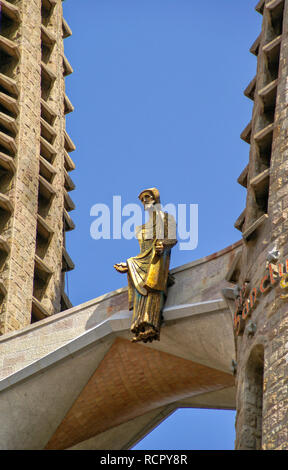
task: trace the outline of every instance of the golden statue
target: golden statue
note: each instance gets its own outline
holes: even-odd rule
[[[134,335],[132,342],[140,341],[149,342],[160,339],[160,328],[162,320],[162,311],[165,301],[167,293],[167,288],[173,281],[169,273],[169,268],[171,248],[177,243],[176,234],[176,223],[173,216],[161,210],[159,191],[155,188],[149,188],[140,193],[139,198],[143,204],[144,208],[149,214],[149,219],[147,223],[136,228],[136,236],[139,242],[140,248],[140,254],[134,257],[128,259],[126,263],[115,264],[114,267],[119,273],[127,273],[128,277],[128,288],[129,310],[133,309],[133,313],[131,331]]]

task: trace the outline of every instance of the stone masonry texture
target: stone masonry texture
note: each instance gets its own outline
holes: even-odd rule
[[[2,245],[9,247],[9,254],[0,268],[0,335],[22,328],[71,306],[68,302],[64,292],[65,272],[63,253],[65,246],[64,200],[65,186],[65,176],[72,169],[65,167],[65,110],[64,103],[65,95],[64,36],[62,0],[18,0],[11,2],[4,2],[9,6],[3,7],[2,18],[3,24],[10,25],[14,21],[12,27],[1,29],[0,35],[17,47],[20,55],[14,62],[9,58],[6,65],[0,63],[0,71],[6,79],[13,80],[18,90],[18,97],[12,96],[9,89],[0,90],[5,99],[17,100],[15,111],[7,110],[8,117],[14,114],[17,131],[14,141],[16,147],[15,156],[5,150],[0,140],[0,150],[4,152],[4,158],[13,159],[15,170],[8,186],[0,183],[0,197],[8,198],[12,209],[8,212],[5,206],[1,214],[0,234]],[[11,19],[10,8],[14,17],[18,16],[18,20]],[[66,298],[66,306],[62,300]]]
[[[280,253],[279,262],[283,262],[288,256],[288,207],[287,203],[288,187],[288,107],[288,1],[274,1],[258,2],[260,13],[264,14],[259,48],[254,103],[247,189],[246,217],[244,231],[266,210],[259,203],[255,189],[251,184],[251,180],[268,168],[270,173],[267,213],[268,218],[243,245],[240,275],[237,283],[241,287],[246,280],[252,288],[258,286],[264,276],[269,274],[267,268],[267,254],[276,247]],[[237,390],[236,449],[261,449],[265,450],[288,449],[288,365],[287,361],[288,329],[288,301],[281,298],[282,292],[277,281],[259,298],[258,304],[246,321],[244,332],[236,337],[237,351],[237,375],[236,380]],[[263,159],[255,134],[271,124],[274,124],[270,161]],[[277,86],[275,109],[266,110],[258,92],[274,80]],[[256,325],[256,332],[252,334],[247,326],[250,321]],[[277,52],[271,41],[280,42],[280,57]],[[264,52],[270,48],[273,52]]]

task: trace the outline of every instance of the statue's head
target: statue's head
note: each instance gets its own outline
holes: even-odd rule
[[[153,210],[155,207],[155,205],[160,204],[160,196],[159,191],[155,188],[149,188],[144,190],[140,193],[138,197],[141,201],[143,203],[144,209],[145,210]]]

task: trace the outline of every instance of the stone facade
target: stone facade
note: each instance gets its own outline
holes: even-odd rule
[[[142,428],[142,416],[156,423],[178,406],[234,408],[234,371],[236,380],[236,449],[288,450],[288,138],[288,0],[260,0],[255,8],[263,17],[262,30],[250,50],[257,58],[257,74],[243,93],[254,102],[252,119],[240,136],[250,145],[249,162],[237,181],[247,189],[246,207],[234,224],[242,233],[243,241],[216,254],[175,270],[176,284],[170,288],[164,314],[163,338],[159,344],[135,349],[128,342],[131,316],[127,310],[127,291],[123,289],[69,310],[71,305],[64,291],[65,273],[74,266],[65,249],[65,233],[75,227],[68,213],[75,207],[68,193],[75,187],[68,173],[76,167],[68,154],[76,148],[65,130],[65,115],[74,109],[65,92],[65,76],[73,72],[64,54],[63,39],[72,34],[63,17],[61,0],[2,0],[0,40],[0,334],[5,334],[0,341],[2,408],[1,414],[7,421],[0,438],[0,448],[44,448],[50,439],[50,448],[86,447],[101,448],[104,436],[111,449],[115,429],[133,423],[131,435],[118,445],[126,447],[147,431],[147,424]],[[100,420],[96,410],[97,400],[105,395],[107,404],[116,405],[112,391],[117,395],[123,378],[124,402],[128,383],[140,383],[142,369],[137,378],[124,376],[131,366],[136,350],[140,362],[146,356],[150,371],[164,390],[162,398],[135,404],[135,414],[122,416],[123,407],[120,403],[112,418]],[[78,436],[78,415],[87,419],[93,415],[93,430]],[[19,430],[24,429],[28,396],[32,407],[39,403],[39,415],[35,413],[27,419],[24,437]],[[122,379],[113,373],[115,363],[119,364],[118,356],[124,358]],[[52,429],[43,426],[53,409],[58,397],[57,419],[51,415]],[[21,426],[11,411],[15,392]],[[234,313],[236,356],[235,360],[230,310]],[[56,393],[55,388],[66,372],[67,384]],[[173,355],[175,367],[168,375],[170,382],[165,382],[170,359]],[[199,377],[192,381],[191,374],[198,366]],[[94,392],[102,379],[106,389]],[[74,371],[82,375],[78,382],[74,378]],[[174,376],[183,369],[183,378]],[[85,399],[77,403],[80,392]],[[71,440],[65,441],[68,428]],[[186,387],[176,390],[180,382]],[[104,367],[99,365],[106,355]]]
[[[3,335],[0,339],[0,412],[1,416],[0,449],[10,450],[31,449],[126,449],[132,446],[177,408],[189,407],[227,409],[235,409],[235,384],[232,365],[235,361],[232,315],[221,295],[222,290],[229,290],[229,283],[223,279],[223,273],[229,271],[238,254],[241,244],[237,243],[221,251],[172,270],[176,283],[169,288],[167,302],[163,311],[164,322],[161,329],[161,340],[143,345],[132,343],[130,329],[132,312],[128,310],[128,295],[126,287],[94,299],[16,331]]]
[[[257,57],[257,74],[245,91],[246,96],[254,100],[252,120],[240,136],[250,144],[249,164],[237,180],[247,188],[246,208],[237,221],[235,226],[241,230],[244,241],[241,257],[238,264],[238,272],[234,280],[241,289],[247,282],[242,298],[238,296],[238,315],[234,316],[239,330],[236,334],[237,354],[237,371],[236,382],[237,390],[236,449],[288,449],[288,366],[287,362],[288,318],[287,290],[285,284],[288,267],[285,261],[288,257],[288,206],[287,202],[288,186],[288,133],[288,81],[288,2],[283,0],[259,1],[255,9],[263,15],[262,32],[250,49]]]
[[[65,76],[73,71],[64,54],[63,39],[72,33],[62,17],[62,0],[1,0],[2,21],[0,35],[0,218],[0,334],[20,329],[34,322],[70,307],[70,303],[64,291],[64,273],[74,267],[65,249],[65,231],[75,227],[67,211],[75,208],[68,194],[75,187],[67,172],[75,168],[68,152],[74,150],[75,146],[65,131],[65,114],[74,109],[65,93]]]

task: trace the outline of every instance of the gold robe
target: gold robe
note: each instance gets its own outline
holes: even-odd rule
[[[131,330],[136,335],[144,331],[146,327],[152,327],[155,332],[154,339],[159,339],[160,335],[160,329],[162,318],[162,309],[166,298],[169,270],[171,248],[177,243],[176,236],[176,224],[174,218],[166,213],[160,211],[153,213],[153,219],[147,223],[137,228],[136,233],[140,247],[140,254],[127,260],[128,270],[128,285],[129,309],[133,311]],[[160,255],[156,254],[155,245],[157,241],[161,241],[164,246],[164,252]],[[159,219],[163,226],[163,233],[160,239],[158,237],[157,228],[159,228]],[[173,236],[171,239],[171,228],[172,227]],[[169,239],[168,236],[168,222],[169,224]]]

